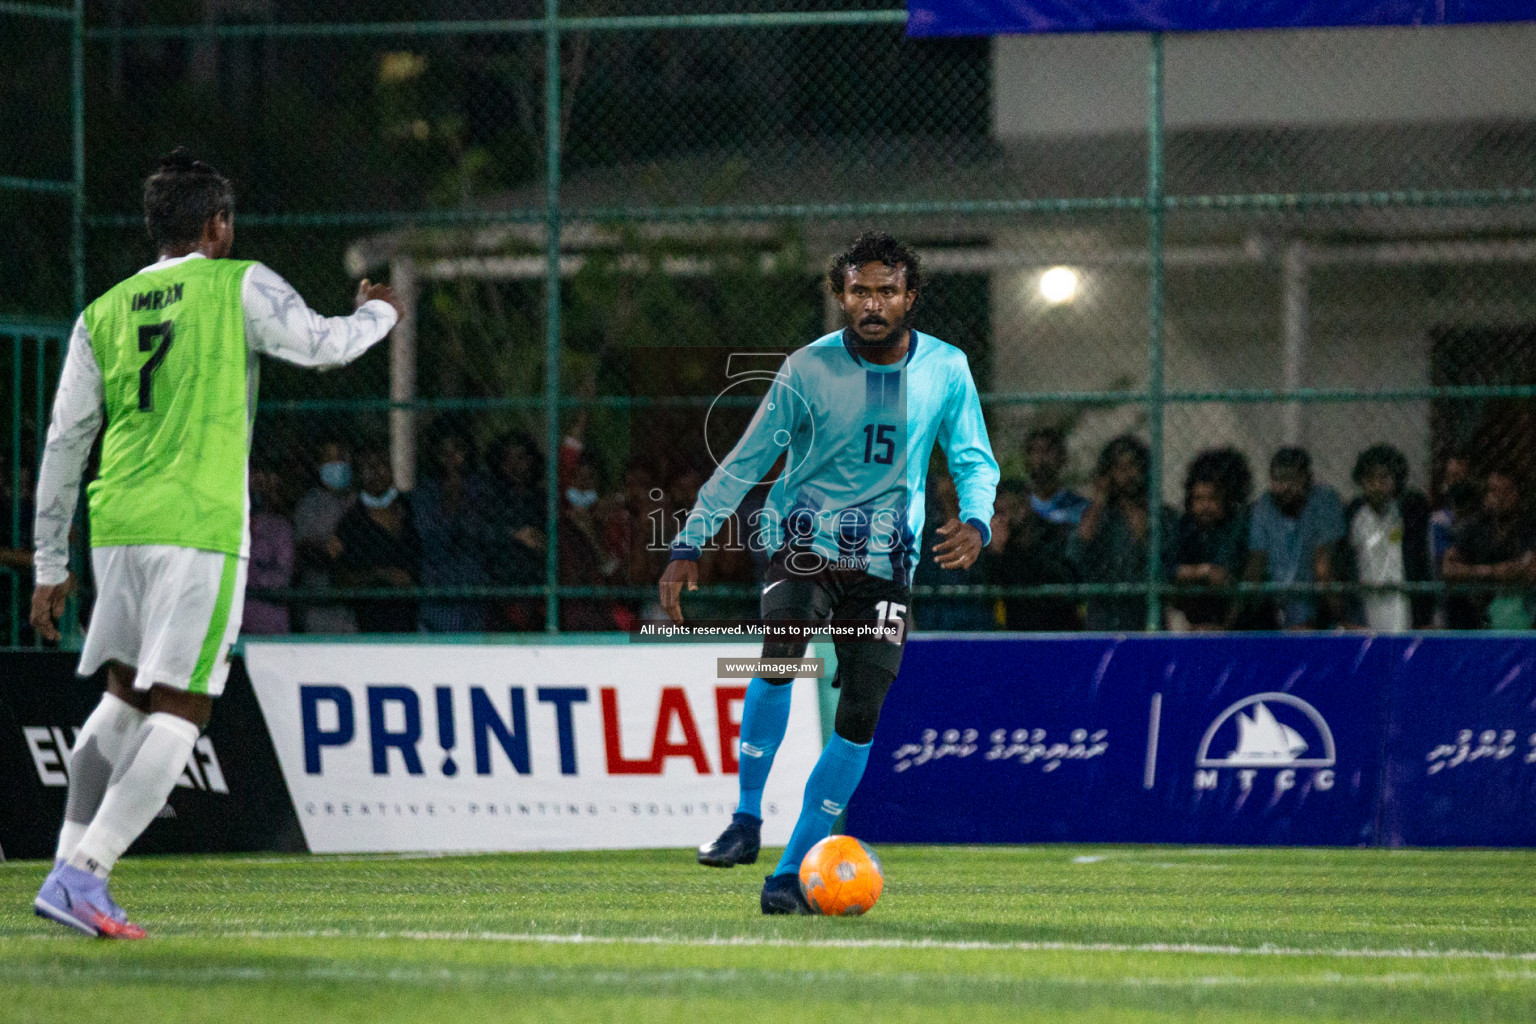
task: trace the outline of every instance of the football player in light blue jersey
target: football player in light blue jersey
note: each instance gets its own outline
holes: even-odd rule
[[[760,599],[763,621],[873,625],[881,630],[873,639],[837,639],[839,700],[834,730],[806,785],[801,814],[782,858],[761,892],[763,913],[810,913],[797,881],[800,861],[811,846],[828,834],[863,775],[881,705],[897,673],[910,624],[910,582],[924,525],[926,473],[934,444],[943,448],[959,495],[960,515],[939,528],[933,553],[942,568],[969,568],[988,541],[998,473],[967,357],[955,347],[909,326],[921,283],[918,256],[886,233],[863,234],[830,264],[829,284],[848,326],[789,355],[738,443],[718,465],[672,545],[672,559],[660,581],[661,605],[681,624],[680,589],[696,587],[699,553],[748,492],[784,456],[784,465],[753,528],[752,541],[773,552]],[[753,678],[742,711],[739,807],[724,834],[699,850],[699,862],[717,867],[754,863],[759,853],[762,793],[789,716],[791,674]],[[807,642],[766,635],[763,658],[799,658]]]

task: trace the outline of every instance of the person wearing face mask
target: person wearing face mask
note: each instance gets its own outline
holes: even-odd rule
[[[303,495],[294,512],[294,532],[299,556],[298,585],[302,589],[331,587],[333,570],[339,553],[335,535],[339,523],[356,502],[356,494],[352,488],[350,450],[344,441],[334,439],[323,442],[319,447],[316,471],[319,483]],[[359,631],[352,609],[345,605],[310,605],[299,610],[300,626],[305,633],[350,634]]]
[[[599,586],[616,582],[615,574],[622,564],[606,547],[600,507],[597,469],[583,457],[573,467],[567,486],[563,490],[560,511],[558,565],[560,584],[571,586]],[[620,628],[611,602],[597,598],[578,598],[561,602],[561,628],[567,630],[600,631]]]
[[[415,587],[420,576],[421,544],[412,520],[410,502],[394,485],[388,451],[371,447],[362,453],[358,461],[359,486],[358,501],[339,522],[335,536],[337,550],[336,581],[345,588],[402,589]],[[415,600],[400,598],[357,598],[352,605],[361,632],[405,633],[417,631],[418,605]]]

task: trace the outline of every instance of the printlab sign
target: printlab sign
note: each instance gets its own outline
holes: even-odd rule
[[[744,656],[741,645],[490,645],[482,646],[250,643],[246,661],[309,847],[313,851],[629,848],[698,845],[719,833],[736,807],[740,710],[746,689],[740,681],[716,679],[718,658]],[[814,685],[797,685],[787,734],[764,798],[764,841],[785,842],[799,810],[801,787],[821,748]]]

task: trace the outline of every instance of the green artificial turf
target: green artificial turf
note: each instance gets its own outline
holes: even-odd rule
[[[113,892],[152,938],[136,943],[93,942],[30,915],[30,901],[48,865],[36,862],[0,865],[0,1021],[538,1021],[837,1022],[1080,1020],[1098,1022],[1536,1021],[1536,851],[1426,851],[1047,846],[1022,848],[884,847],[887,893],[871,914],[857,919],[762,918],[756,894],[772,859],[726,871],[700,868],[687,850],[409,858],[241,857],[129,858],[117,868]]]

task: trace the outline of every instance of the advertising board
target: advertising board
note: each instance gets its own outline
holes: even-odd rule
[[[1115,636],[927,640],[909,644],[903,670],[882,712],[867,773],[848,810],[848,831],[875,842],[977,842],[1104,841],[1207,843],[1350,844],[1374,842],[1384,762],[1388,696],[1397,642],[1377,637],[1232,635],[1219,637]]]
[[[265,724],[249,684],[237,660],[208,727],[195,746],[188,765],[165,807],[131,849],[135,853],[221,852],[304,849],[304,842]],[[104,673],[88,679],[75,676],[78,654],[50,651],[0,652],[0,778],[5,779],[5,796],[0,801],[0,852],[11,859],[52,858],[67,793],[70,752],[79,729],[99,701],[105,686]]]
[[[249,643],[244,656],[307,842],[312,851],[595,849],[694,846],[711,839],[729,822],[737,797],[737,746],[746,680],[716,678],[719,657],[756,657],[754,645]],[[764,797],[764,842],[784,843],[798,814],[802,787],[821,747],[815,685],[804,681],[795,688],[788,731]]]

